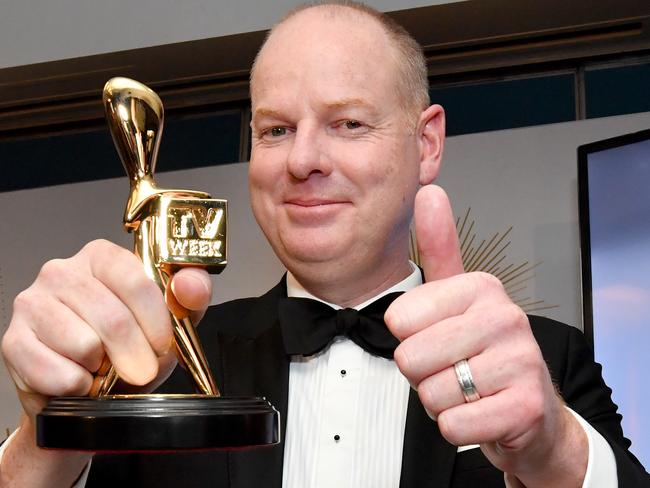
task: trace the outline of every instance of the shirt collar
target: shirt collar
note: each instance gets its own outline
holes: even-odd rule
[[[412,261],[408,261],[412,269],[411,274],[401,281],[396,284],[353,308],[359,310],[385,295],[395,292],[406,292],[422,284],[422,277],[420,269]],[[289,297],[308,298],[317,300],[330,306],[335,309],[340,309],[340,306],[327,302],[316,297],[304,288],[293,275],[289,270],[286,275],[287,295]]]

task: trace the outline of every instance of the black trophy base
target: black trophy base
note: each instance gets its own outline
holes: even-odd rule
[[[202,395],[111,395],[97,398],[83,397],[54,397],[37,417],[37,445],[43,448],[101,452],[200,450],[225,450],[249,448],[273,445],[279,443],[279,414],[266,399],[249,397],[221,397]]]

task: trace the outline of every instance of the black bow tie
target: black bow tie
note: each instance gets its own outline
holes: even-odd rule
[[[401,292],[395,292],[384,296],[359,311],[349,308],[337,310],[319,301],[306,298],[282,298],[279,303],[279,316],[286,352],[291,355],[300,354],[307,356],[312,355],[323,349],[338,335],[345,335],[362,348],[372,354],[389,359],[393,358],[394,351],[399,342],[389,331],[383,319],[386,309]]]

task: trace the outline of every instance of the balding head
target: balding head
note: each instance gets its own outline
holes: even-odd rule
[[[252,81],[252,148],[249,169],[249,186],[253,213],[277,255],[302,285],[327,301],[346,305],[360,303],[394,278],[409,274],[408,239],[414,198],[420,184],[428,184],[436,177],[441,159],[444,136],[444,112],[440,106],[427,107],[426,79],[421,56],[418,71],[405,62],[394,36],[376,17],[357,7],[326,5],[300,9],[275,27],[257,58]]]
[[[377,66],[377,70],[395,69],[395,88],[399,98],[401,107],[408,120],[414,123],[422,111],[429,105],[428,84],[425,60],[420,46],[405,29],[385,14],[359,3],[343,1],[344,2],[324,2],[313,5],[300,6],[287,14],[269,33],[253,64],[251,72],[251,97],[255,105],[255,88],[259,81],[258,68],[266,50],[281,48],[274,41],[275,35],[283,30],[294,29],[302,22],[316,19],[322,23],[335,22],[339,20],[351,20],[354,24],[354,29],[350,31],[350,43],[361,29],[378,32],[384,39],[383,45],[377,45],[377,49],[384,49],[389,57],[390,65]],[[303,42],[318,42],[318,39],[304,39]],[[322,46],[327,50],[327,45]]]

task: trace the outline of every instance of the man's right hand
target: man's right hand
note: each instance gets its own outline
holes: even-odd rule
[[[150,391],[168,377],[175,364],[170,316],[161,291],[146,275],[141,262],[133,253],[104,240],[90,242],[70,259],[58,259],[47,262],[32,285],[16,297],[14,304],[13,317],[2,342],[2,352],[28,417],[33,418],[50,396],[88,395],[96,371],[107,355],[121,379],[129,384],[141,386],[143,391]],[[198,269],[185,269],[176,274],[172,282],[172,291],[180,304],[193,312],[193,319],[200,319],[209,303],[211,294],[211,282],[206,272]]]
[[[88,463],[90,457],[87,453],[39,449],[35,443],[35,417],[51,396],[87,395],[93,382],[93,374],[108,356],[122,380],[138,386],[141,392],[151,391],[170,374],[176,361],[172,345],[172,325],[162,292],[146,275],[141,262],[134,254],[105,240],[97,240],[86,245],[79,253],[68,259],[56,259],[45,264],[33,284],[15,299],[12,319],[2,341],[2,353],[16,385],[19,397],[25,411],[18,432],[5,447],[0,466],[0,487],[35,487],[70,486]],[[211,281],[205,271],[195,268],[182,270],[173,277],[171,289],[179,305],[191,311],[191,316],[196,324],[207,308],[211,294]]]

